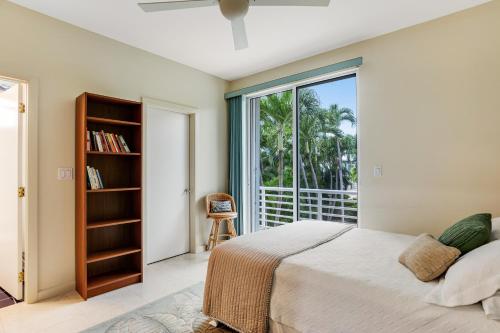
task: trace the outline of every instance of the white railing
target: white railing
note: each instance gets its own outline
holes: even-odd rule
[[[298,219],[310,219],[350,223],[357,223],[357,191],[346,191],[315,189],[300,189],[299,203],[300,207]],[[293,222],[294,221],[293,192],[293,188],[265,187],[259,187],[259,227],[264,228],[271,227]]]

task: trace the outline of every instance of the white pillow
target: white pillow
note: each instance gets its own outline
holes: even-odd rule
[[[486,299],[482,301],[483,308],[488,319],[499,320],[500,320],[500,291],[493,296]]]
[[[500,289],[500,240],[496,240],[473,250],[465,255],[449,268],[444,278],[441,278],[438,285],[426,296],[425,301],[429,303],[450,307],[474,304],[492,296]]]
[[[494,240],[499,240],[500,238],[500,217],[499,217],[492,219],[492,228],[491,239]]]

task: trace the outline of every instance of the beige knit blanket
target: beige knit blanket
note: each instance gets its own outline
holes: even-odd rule
[[[242,333],[263,333],[268,331],[268,326],[270,303],[274,272],[282,260],[287,257],[318,246],[335,238],[350,230],[353,226],[337,223],[328,223],[312,221],[301,221],[248,235],[242,236],[217,246],[212,252],[209,261],[205,289],[203,311],[206,315]]]

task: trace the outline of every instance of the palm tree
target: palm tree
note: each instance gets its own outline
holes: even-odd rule
[[[320,105],[320,100],[318,94],[314,90],[307,88],[299,89],[299,103],[298,107],[300,118],[300,149],[299,154],[301,154],[303,147],[303,152],[311,171],[311,178],[314,188],[319,188],[317,176],[314,163],[313,164],[312,152],[315,147],[315,141],[317,138],[317,133],[319,129],[318,112],[321,112]],[[306,188],[309,188],[308,184]]]
[[[335,161],[337,171],[335,175],[336,179],[336,190],[345,190],[344,181],[344,177],[343,152],[341,148],[341,142],[344,136],[344,134],[340,128],[341,124],[344,122],[350,122],[352,126],[355,124],[356,120],[354,112],[348,108],[339,107],[336,103],[330,106],[325,114],[324,124],[325,134],[335,139],[336,152]],[[342,208],[344,196],[340,195],[341,200],[340,204]],[[344,211],[341,207],[341,215],[344,216]]]
[[[275,140],[275,144],[267,147],[275,148],[276,156],[278,160],[278,181],[279,187],[283,187],[284,171],[285,134],[286,127],[291,129],[292,121],[292,94],[290,90],[282,93],[269,95],[261,99],[260,102],[261,120],[270,125],[269,132],[271,138]]]
[[[347,177],[348,181],[346,182],[350,185],[353,183],[357,182],[357,178],[353,176],[352,170],[356,170],[357,148],[357,140],[356,136],[350,135],[345,135],[341,141],[341,145],[343,153],[346,157]],[[354,162],[353,160],[354,157]]]
[[[286,153],[291,154],[291,148],[293,108],[293,100],[291,90],[286,92],[269,95],[260,100],[260,109],[261,123],[265,129],[265,146],[261,141],[261,147],[264,147],[264,151],[268,151],[270,159],[270,165],[274,165],[277,159],[277,170],[278,186],[280,189],[284,187],[285,169],[285,146],[288,148]],[[281,200],[277,200],[280,202],[276,206],[276,212],[280,212],[281,208]],[[278,191],[278,196],[282,195],[282,191]]]
[[[311,173],[311,178],[313,185],[315,189],[319,188],[317,176],[314,165],[312,156],[313,154],[313,148],[315,148],[315,140],[317,140],[319,126],[318,122],[318,118],[313,116],[309,111],[305,113],[301,114],[300,121],[300,153],[302,153],[307,160]]]
[[[342,159],[343,155],[340,147],[340,143],[344,135],[340,128],[342,122],[349,122],[353,126],[356,122],[356,118],[354,113],[351,109],[343,107],[339,107],[338,104],[331,104],[328,110],[325,114],[325,120],[324,124],[325,134],[327,133],[335,137],[336,143],[337,154],[336,155],[338,172],[339,186],[336,188],[342,190],[344,189],[343,164]]]

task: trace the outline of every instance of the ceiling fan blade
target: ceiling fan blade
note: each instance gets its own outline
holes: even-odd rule
[[[233,35],[235,49],[238,50],[244,49],[248,47],[248,42],[247,38],[246,29],[243,16],[235,19],[231,20],[231,23]]]
[[[250,6],[311,6],[328,7],[330,3],[330,0],[249,0]]]
[[[173,10],[184,9],[213,6],[218,4],[218,0],[189,0],[185,1],[166,1],[160,2],[138,3],[138,5],[146,12],[151,12]]]

